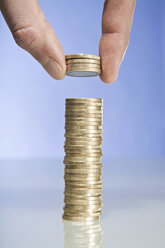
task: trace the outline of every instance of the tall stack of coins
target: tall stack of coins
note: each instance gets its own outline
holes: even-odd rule
[[[68,55],[65,57],[66,61],[66,73],[68,76],[83,77],[87,77],[96,76],[100,75],[101,71],[101,68],[100,57],[95,55],[85,54],[71,54],[73,55]]]
[[[65,124],[65,146],[64,144],[65,154],[64,162],[65,166],[65,176],[64,174],[65,183],[64,202],[65,202],[63,218],[67,220],[78,221],[91,221],[99,219],[101,213],[102,201],[102,179],[101,181],[102,167],[101,161],[102,153],[101,147],[102,141],[102,104],[102,99],[92,98],[72,98],[66,99]]]

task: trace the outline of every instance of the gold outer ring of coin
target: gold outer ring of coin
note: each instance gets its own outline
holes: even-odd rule
[[[66,104],[77,104],[82,103],[87,104],[87,103],[91,104],[89,103],[95,103],[93,104],[97,103],[101,104],[99,103],[103,104],[103,99],[101,98],[66,98],[65,101]]]
[[[66,69],[68,70],[69,69],[74,70],[78,68],[82,68],[85,69],[83,68],[89,69],[98,68],[96,69],[101,69],[101,65],[97,64],[90,63],[86,64],[88,63],[79,63],[75,64],[69,63],[71,64],[66,64]]]
[[[100,188],[96,189],[92,189],[88,188],[90,189],[78,190],[76,192],[76,188],[75,191],[73,188],[73,191],[70,187],[70,191],[68,188],[67,192],[65,189],[65,195],[72,196],[72,195],[75,196],[75,195],[80,196],[87,197],[91,197],[95,196],[96,197],[100,195],[101,193],[102,195],[102,188],[98,189]]]
[[[83,182],[82,182],[84,186],[75,185],[71,185],[68,183],[65,184],[65,191],[63,192],[67,193],[65,192],[77,194],[82,194],[86,195],[85,194],[89,196],[89,194],[90,193],[91,195],[90,196],[99,195],[102,193],[102,185],[100,185],[100,187],[96,185],[98,184],[91,185],[87,185],[89,184],[85,182],[85,183]],[[92,188],[90,187],[93,186]],[[86,185],[84,184],[86,183]],[[85,188],[82,188],[83,187]],[[92,195],[93,194],[95,195]]]
[[[77,114],[86,115],[86,114],[90,115],[88,114],[96,116],[101,116],[102,118],[102,114],[103,112],[102,111],[92,110],[78,110],[80,111],[76,110],[66,110],[65,112],[65,116],[72,115],[79,115]]]
[[[93,182],[98,183],[96,182],[101,180],[101,176],[96,176],[98,177],[95,176],[91,177],[93,176],[83,177],[79,177],[81,176],[77,177],[65,175],[64,178],[66,180],[78,182],[90,182],[88,181]]]
[[[92,105],[97,106],[103,106],[103,100],[100,98],[82,98],[78,99],[78,98],[73,99],[69,98],[70,99],[66,99],[65,102],[65,106],[68,105],[78,105],[78,103],[81,107],[81,103],[83,105],[89,105],[94,106]]]
[[[97,126],[95,127],[100,126],[102,127],[102,123],[100,122],[90,122],[76,121],[68,121],[68,119],[65,123],[65,126],[73,126],[75,127],[80,126],[84,126],[82,127],[90,126],[92,127],[95,126],[93,127]]]
[[[97,118],[95,117],[84,117],[86,118],[82,117],[78,117],[74,118],[76,117],[67,116],[66,122],[70,122],[71,121],[76,122],[74,121],[78,122],[82,122],[80,121],[87,122],[93,122],[91,123],[95,122],[98,123],[96,122],[101,122],[102,124],[102,118],[98,117]]]
[[[89,58],[91,59],[81,58],[82,59],[75,58],[77,59],[67,59],[66,61],[66,65],[71,64],[77,64],[81,63],[90,64],[96,64],[100,65],[100,63],[101,65],[100,60],[93,59]]]
[[[93,143],[91,142],[89,146],[89,143],[85,142],[78,142],[74,141],[76,142],[65,142],[64,148],[67,150],[67,149],[72,150],[76,149],[79,150],[90,150],[88,151],[96,150],[100,150],[101,152],[101,147],[102,143],[100,142],[93,142]]]
[[[66,194],[65,195],[65,199],[76,200],[82,200],[87,201],[85,200],[94,201],[98,201],[98,200],[102,201],[102,196],[101,195],[99,196],[92,196],[80,195],[70,194],[72,193],[68,194],[70,193]]]
[[[69,178],[70,180],[77,181],[78,178],[78,181],[84,181],[88,180],[89,177],[89,180],[95,180],[93,181],[100,180],[101,180],[101,176],[100,173],[96,174],[90,173],[91,174],[86,174],[80,173],[82,174],[78,173],[80,174],[75,174],[65,173],[65,177],[64,175],[65,178]]]
[[[101,211],[102,207],[102,205],[100,206],[101,205],[95,206],[91,206],[91,208],[82,206],[81,208],[81,206],[77,206],[68,204],[65,204],[63,208],[63,210],[66,209],[68,211],[72,212],[77,211],[90,212],[94,212]]]
[[[88,140],[90,139],[84,140],[82,139],[80,140],[76,138],[74,139],[69,139],[67,138],[65,139],[64,148],[67,147],[69,147],[71,150],[73,146],[73,150],[75,146],[76,147],[79,149],[82,149],[80,148],[85,146],[86,148],[85,150],[101,149],[102,141],[103,140],[95,141],[90,140],[92,141]]]
[[[100,163],[101,161],[101,157],[98,158],[96,157],[97,158],[93,157],[95,158],[89,157],[87,158],[83,157],[76,157],[72,158],[67,156],[67,158],[65,155],[64,162],[64,163],[67,162],[65,163],[69,162],[73,162],[78,163],[79,162],[84,163],[82,162],[86,163],[91,162]]]
[[[65,148],[65,155],[66,157],[69,156],[75,157],[79,157],[80,154],[80,157],[84,156],[84,155],[88,157],[101,157],[103,155],[102,152],[95,150],[91,151],[93,150],[87,151],[89,150],[80,149],[82,150],[78,149],[67,150],[69,149],[66,150]]]
[[[80,186],[79,185],[83,186],[81,185],[88,185],[86,184],[91,185],[96,185],[98,182],[98,184],[102,183],[102,180],[92,181],[94,180],[90,181],[92,180],[86,181],[74,181],[66,179],[65,182],[67,184]]]
[[[85,130],[83,129],[88,130],[102,130],[102,126],[88,126],[90,125],[86,126],[79,125],[79,126],[70,125],[66,125],[65,128],[65,130],[74,130],[72,129],[81,130],[81,129]]]
[[[91,169],[93,168],[89,169],[80,169],[82,168],[78,169],[69,169],[65,168],[64,171],[70,173],[77,173],[75,174],[80,173],[91,173],[89,172],[94,173],[101,173],[102,171],[101,167],[100,169]]]
[[[78,68],[80,67],[77,67],[73,68],[67,68],[67,71],[65,72],[75,72],[73,71],[82,72],[98,72],[96,73],[101,74],[101,69],[100,69],[96,67],[87,67],[89,68],[82,67]]]
[[[66,190],[65,188],[65,193],[71,194],[69,193],[77,194],[81,194],[85,196],[97,196],[101,194],[102,194],[102,188],[98,189],[100,188],[96,189],[89,189],[91,188],[87,189],[88,188],[81,190],[82,189],[77,189],[77,192],[75,188],[72,189],[72,188]]]
[[[75,140],[76,141],[71,141],[65,140],[64,148],[74,149],[75,146],[75,149],[82,149],[81,147],[83,147],[83,149],[87,150],[101,150],[102,141],[98,142],[81,141]],[[86,149],[85,148],[86,146]]]
[[[75,145],[65,144],[64,147],[65,152],[72,153],[102,153],[101,145],[95,146],[93,146],[89,148],[86,147],[84,143],[84,145],[82,144],[81,146],[76,144]]]
[[[71,168],[102,168],[102,163],[100,162],[94,162],[96,161],[92,162],[94,161],[90,162],[92,161],[88,162],[90,161],[86,162],[78,162],[68,161],[66,164],[64,163],[66,167]]]
[[[90,217],[70,217],[63,214],[62,218],[65,220],[73,221],[78,222],[88,222],[89,223],[100,219],[100,216]]]
[[[71,138],[75,137],[76,138],[82,137],[86,138],[84,137],[89,138],[98,138],[102,135],[98,134],[79,134],[73,133],[75,134],[64,134],[65,139],[67,136],[67,138]]]
[[[66,60],[71,59],[84,59],[82,58],[86,59],[90,59],[99,60],[100,62],[100,59],[101,61],[100,56],[90,54],[86,54],[80,53],[78,54],[74,54],[66,55],[65,58]]]
[[[97,200],[97,198],[93,199],[90,198],[93,198],[89,196],[88,198],[88,196],[80,197],[71,196],[67,195],[67,196],[65,195],[64,203],[69,202],[76,202],[74,203],[79,202],[88,202],[90,205],[90,203],[96,205],[94,204],[102,202],[102,198],[98,198]]]
[[[69,203],[77,205],[82,205],[80,204],[85,205],[95,205],[101,202],[101,200],[96,201],[82,200],[69,200],[65,198],[64,199],[64,203],[67,203],[65,204]]]
[[[77,140],[78,139],[73,137],[68,139],[67,137],[66,141],[80,141],[81,142],[82,141],[89,142],[87,141],[95,142],[102,141],[102,137],[100,136],[101,137],[93,138],[86,138],[88,137],[84,138],[85,137],[79,137],[79,139]]]
[[[94,209],[93,210],[98,208],[102,208],[103,207],[103,203],[101,201],[101,203],[94,205],[89,206],[91,207],[87,206],[78,206],[71,204],[65,204],[64,207],[75,209],[82,209],[87,210],[92,209],[90,210]]]
[[[65,110],[65,112],[70,112],[68,111],[76,112],[77,111],[84,112],[88,111],[86,112],[92,112],[93,111],[94,112],[103,113],[103,109],[101,108],[96,107],[98,108],[92,108],[91,106],[89,107],[77,107],[71,106],[73,107],[67,107],[66,105]]]
[[[79,213],[75,213],[75,214],[71,212],[65,212],[64,210],[64,214],[68,216],[79,217],[85,217],[90,216],[88,217],[93,216],[93,217],[96,216],[100,216],[101,212],[101,211],[90,213],[92,214],[80,212]]]

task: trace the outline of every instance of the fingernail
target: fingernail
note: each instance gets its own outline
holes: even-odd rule
[[[64,77],[64,73],[61,67],[54,59],[50,57],[44,66],[45,70],[54,78],[58,80],[62,79]]]

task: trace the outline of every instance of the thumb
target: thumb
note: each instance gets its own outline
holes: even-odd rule
[[[39,61],[39,62],[52,77],[56,79],[62,79],[65,75],[66,68],[64,51],[59,41],[50,24],[46,20],[44,15],[38,4],[37,0],[0,0],[0,8],[7,23],[10,29],[17,44],[24,49],[30,53],[33,57]]]

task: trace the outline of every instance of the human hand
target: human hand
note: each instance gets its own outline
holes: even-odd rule
[[[117,77],[119,68],[127,48],[129,42],[129,38],[131,27],[133,16],[135,5],[136,0],[106,0],[104,6],[102,21],[102,36],[101,36],[99,49],[101,58],[102,70],[101,78],[103,82],[107,83],[111,83],[115,81]]]
[[[0,0],[0,8],[17,44],[21,47],[26,50],[36,59],[40,62],[40,63],[51,76],[56,79],[62,79],[65,75],[66,68],[64,51],[50,24],[46,20],[44,15],[38,4],[37,0]],[[102,64],[102,71],[101,78],[104,82],[109,83],[115,81],[119,68],[121,62],[128,45],[129,37],[134,9],[135,4],[135,0],[107,0],[104,7],[102,23],[102,31],[103,33],[100,42],[100,53]]]
[[[46,20],[44,15],[38,4],[37,0],[0,0],[0,8],[5,19],[10,29],[17,44],[21,47],[27,51],[36,59],[40,62],[40,63],[51,76],[56,79],[62,79],[65,75],[66,67],[64,51],[59,41],[50,24]]]

